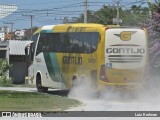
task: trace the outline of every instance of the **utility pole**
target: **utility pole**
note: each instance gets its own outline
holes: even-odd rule
[[[31,37],[33,33],[33,19],[34,15],[28,14],[22,14],[22,16],[29,16],[31,20],[30,23],[31,21]]]
[[[152,18],[152,14],[150,6],[151,7],[150,5],[152,5],[152,0],[148,0],[149,6],[149,18],[151,21]]]
[[[13,38],[13,33],[12,35],[13,31],[13,24],[15,23],[11,22],[4,22],[4,24],[10,24],[11,26],[11,41]]]
[[[119,24],[119,0],[117,0],[116,4],[117,4],[116,10],[117,8],[117,27]]]
[[[84,23],[87,23],[87,0],[84,0]]]

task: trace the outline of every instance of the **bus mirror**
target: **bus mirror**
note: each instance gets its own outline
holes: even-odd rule
[[[28,47],[26,47],[25,50],[25,55],[28,55]]]
[[[101,40],[101,35],[99,34],[98,38],[99,36],[99,40]]]

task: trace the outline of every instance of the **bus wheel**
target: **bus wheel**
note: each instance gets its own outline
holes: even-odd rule
[[[38,75],[36,79],[36,85],[38,92],[47,92],[48,90],[48,88],[46,87],[42,87],[41,81],[41,77]]]
[[[78,80],[77,76],[74,75],[72,78],[72,87],[74,87],[78,85]]]
[[[81,76],[80,79],[80,84],[86,84],[86,77],[85,76]]]

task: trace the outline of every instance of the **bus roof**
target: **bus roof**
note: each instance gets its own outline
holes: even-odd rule
[[[102,29],[104,30],[107,26],[101,24],[89,23],[74,23],[72,24],[64,24],[50,25],[43,26],[38,29],[34,34],[39,33],[43,31],[54,32],[71,32],[75,31],[73,32],[79,32],[77,31],[81,32],[83,31],[83,27],[84,29],[86,28],[90,28],[91,30],[91,28],[95,30],[95,29],[99,30],[97,29]],[[112,25],[108,25],[108,27],[110,26]],[[77,29],[80,28],[82,29]],[[113,24],[112,26],[114,26]]]

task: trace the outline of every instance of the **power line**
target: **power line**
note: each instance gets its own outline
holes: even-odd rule
[[[53,11],[56,13],[58,12],[59,13],[61,9],[67,9],[75,7],[80,7],[80,6],[82,2],[79,3],[66,5],[64,6],[51,8],[49,9],[39,9],[37,10],[33,9],[35,10],[31,9],[26,9],[20,10],[20,9],[16,12],[13,14],[11,15],[20,15],[25,13],[26,14],[31,14],[29,13],[36,14],[36,16],[39,15],[39,13],[41,14],[43,13],[41,12],[46,12],[46,15],[49,10],[50,12]],[[37,12],[39,12],[38,15]],[[66,10],[65,13],[66,15]],[[62,12],[64,12],[63,10]],[[69,12],[71,12],[70,10]]]
[[[22,16],[29,16],[31,20],[31,37],[33,33],[33,32],[32,28],[33,30],[33,19],[34,15],[28,14],[22,14]]]
[[[78,16],[84,12],[82,8],[81,10],[80,7],[85,7],[85,1],[79,2],[74,3],[72,2],[73,0],[62,0],[67,3],[71,1],[72,3],[60,6],[55,6],[54,4],[54,7],[39,9],[19,9],[15,12],[7,17],[3,18],[0,22],[9,21],[13,22],[14,21],[15,23],[21,21],[27,21],[31,19],[32,18],[22,18],[22,14],[31,14],[35,16],[34,19],[35,22],[37,22],[39,18],[43,18],[43,19],[39,21],[52,20],[54,20],[54,18],[62,16],[64,17],[67,16]],[[90,0],[88,1],[86,0],[87,2],[87,3],[86,7],[89,8],[91,6],[98,6],[102,3],[107,4],[113,4],[113,2],[104,2],[98,1],[94,2]],[[147,3],[145,0],[140,0],[136,2],[125,2],[121,1],[121,3],[125,3],[125,5],[132,5],[142,3],[144,2]],[[60,3],[63,1],[58,1],[54,2],[54,1],[52,2],[48,2],[50,3],[45,2],[41,3],[37,3],[37,5],[40,4],[44,4]],[[75,8],[79,9],[75,11],[74,9],[72,12],[71,8]],[[26,5],[24,4],[23,4],[21,5]],[[68,2],[67,2],[65,1],[69,1]]]
[[[13,37],[12,35],[13,31],[13,24],[15,23],[11,22],[4,22],[4,24],[10,24],[11,26],[11,40]]]
[[[131,14],[136,18],[137,18],[138,21],[142,24],[141,20],[140,22],[141,17],[143,16],[139,17],[133,13],[131,11],[130,14]],[[125,6],[121,5],[121,6],[125,8]],[[128,10],[127,12],[129,12]],[[146,16],[148,16],[147,14]],[[138,20],[138,19],[139,19],[139,20]]]
[[[108,25],[108,23],[99,16],[93,13],[90,15],[94,16],[99,19],[105,24]]]
[[[76,7],[80,5],[82,5],[83,2],[77,2],[79,3],[69,4],[62,6],[50,8],[42,9],[36,9],[38,10],[34,9],[26,9],[24,10],[33,11],[45,11],[49,10],[62,9],[74,7]],[[21,10],[23,10],[22,8]]]
[[[36,3],[28,4],[18,4],[21,6],[29,6],[34,4],[35,7],[35,5],[46,4],[56,3],[60,3],[64,2],[62,3],[66,2],[69,3],[67,2],[72,2],[76,0],[64,0],[62,1],[50,2],[37,3],[36,1]]]

